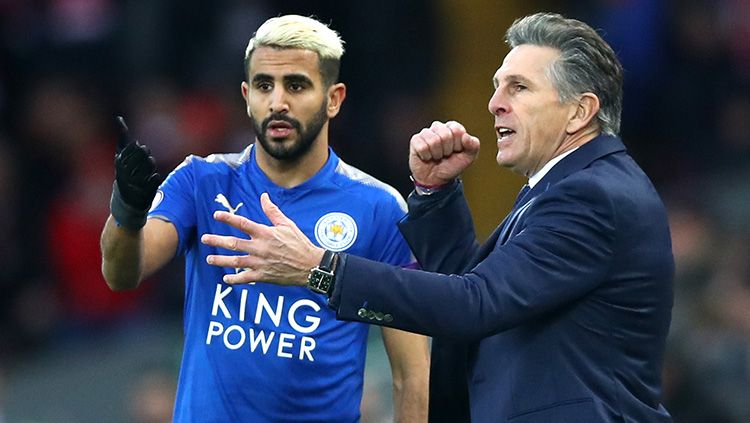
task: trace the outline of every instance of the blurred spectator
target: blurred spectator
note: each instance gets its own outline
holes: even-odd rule
[[[750,78],[750,44],[746,41],[750,39],[750,3],[746,0],[724,0],[721,19],[728,31],[728,40],[730,48],[738,73],[744,76],[746,83]]]
[[[162,369],[151,369],[140,376],[134,383],[130,393],[129,409],[128,411],[131,417],[131,423],[172,423],[174,400],[175,402],[176,389],[175,376],[171,373]]]
[[[742,78],[737,67],[733,67],[730,53],[731,35],[721,23],[721,17],[730,1],[713,2],[698,0],[690,1],[676,3],[670,24],[672,32],[669,39],[671,56],[665,67],[659,87],[660,96],[655,108],[658,117],[655,136],[658,146],[652,147],[654,166],[661,181],[677,175],[704,175],[717,167],[723,146],[718,141],[722,111],[733,93],[742,88]],[[665,162],[671,163],[669,169],[657,164]]]
[[[673,318],[664,369],[666,403],[676,421],[689,423],[712,422],[744,422],[750,419],[750,403],[747,395],[750,384],[750,312],[750,268],[746,259],[750,246],[750,230],[738,231],[735,227],[729,230],[725,220],[718,218],[707,204],[701,204],[701,199],[694,197],[690,200],[675,200],[673,196],[668,203],[676,268]]]
[[[723,411],[719,404],[707,401],[697,405],[694,398],[702,395],[703,386],[691,363],[696,354],[689,338],[702,324],[702,299],[705,295],[709,281],[712,276],[714,255],[718,253],[714,247],[718,237],[708,214],[698,204],[682,198],[675,198],[675,193],[671,193],[671,197],[666,197],[666,204],[668,209],[673,250],[675,260],[674,305],[663,374],[665,405],[677,421],[689,423],[712,421],[719,416],[724,417]]]
[[[747,253],[750,249],[750,232],[733,232],[724,237],[723,253],[718,263],[718,270],[710,285],[706,300],[709,314],[715,317],[715,324],[704,345],[708,351],[703,355],[703,361],[696,365],[702,372],[702,379],[707,385],[707,397],[723,404],[730,417],[727,421],[740,422],[750,421],[750,347],[750,263],[747,259]]]
[[[38,347],[51,332],[57,317],[57,299],[47,284],[43,283],[38,273],[32,270],[44,258],[34,253],[39,246],[33,238],[29,238],[25,229],[29,225],[22,225],[22,219],[28,222],[29,216],[33,216],[33,203],[24,188],[20,156],[14,143],[0,134],[0,196],[6,205],[0,211],[0,281],[0,350],[0,366],[11,361],[19,354]]]
[[[20,182],[17,167],[17,156],[6,138],[0,133],[0,197],[7,204],[12,206],[0,208],[0,269],[4,269],[0,274],[0,290],[8,289],[17,283],[22,274],[22,266],[23,252],[19,245],[21,210],[13,205],[18,204],[20,197],[19,186]],[[7,300],[0,295],[0,302]],[[7,307],[0,307],[0,310],[7,310]],[[0,319],[0,323],[6,320]]]

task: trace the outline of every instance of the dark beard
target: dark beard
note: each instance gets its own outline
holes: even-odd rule
[[[257,138],[260,143],[263,150],[276,160],[293,162],[298,160],[302,157],[311,149],[312,145],[328,119],[327,112],[327,102],[326,100],[304,128],[298,120],[291,118],[284,114],[273,113],[260,123],[253,117],[252,122]],[[266,133],[269,123],[274,120],[287,122],[294,128],[298,135],[298,139],[290,146],[285,146],[281,140],[278,142],[270,140],[266,137]]]

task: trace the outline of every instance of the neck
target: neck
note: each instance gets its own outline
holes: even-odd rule
[[[530,178],[542,169],[548,162],[561,155],[569,151],[585,144],[597,137],[600,133],[598,126],[590,125],[575,133],[566,135],[560,143],[557,149],[545,160],[540,161],[537,166],[523,173],[522,173],[525,177]]]
[[[574,134],[569,135],[561,144],[555,156],[555,157],[570,150],[581,146],[599,136],[601,132],[598,127],[599,126],[591,125]]]
[[[317,173],[325,164],[328,158],[328,147],[327,136],[323,136],[323,130],[320,136],[316,140],[307,153],[293,160],[278,160],[269,155],[262,147],[260,143],[256,141],[255,145],[256,151],[256,160],[259,167],[269,179],[277,185],[284,188],[292,188],[305,182]]]

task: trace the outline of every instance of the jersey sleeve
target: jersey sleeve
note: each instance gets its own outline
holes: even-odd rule
[[[194,156],[189,156],[169,174],[159,188],[154,204],[149,213],[149,218],[159,218],[171,222],[176,228],[178,235],[178,243],[177,254],[183,255],[196,226],[195,191],[195,166]]]

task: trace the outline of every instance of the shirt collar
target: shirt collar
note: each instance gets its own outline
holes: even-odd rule
[[[532,188],[560,161],[567,156],[578,149],[580,146],[572,149],[555,157],[549,161],[536,173],[529,178],[528,185]]]
[[[340,160],[330,146],[328,148],[328,159],[322,168],[310,178],[301,184],[291,188],[284,188],[277,185],[266,175],[257,163],[256,148],[252,148],[250,152],[250,173],[251,177],[254,182],[274,191],[282,191],[290,193],[295,192],[303,192],[325,184],[333,174]]]

